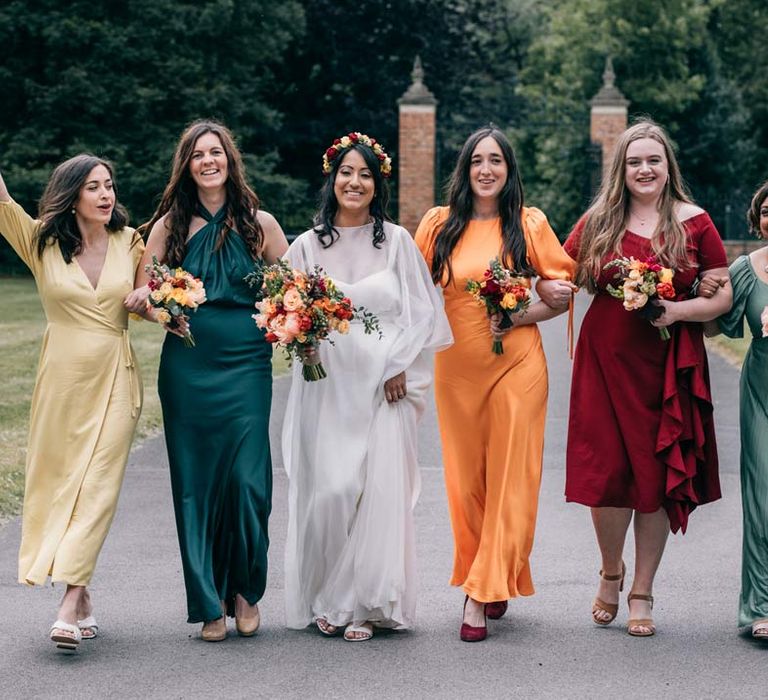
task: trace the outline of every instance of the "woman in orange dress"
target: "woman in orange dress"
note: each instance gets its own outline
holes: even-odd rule
[[[455,544],[452,584],[462,587],[466,595],[460,636],[463,641],[481,641],[487,636],[486,615],[496,620],[506,612],[508,598],[534,594],[528,558],[532,549],[541,472],[548,383],[546,362],[537,323],[562,313],[568,306],[574,286],[569,282],[575,265],[561,247],[543,212],[523,205],[523,190],[513,150],[505,135],[493,126],[473,132],[462,148],[448,187],[449,206],[433,208],[424,216],[415,238],[432,272],[433,281],[443,287],[446,310],[455,340],[454,345],[436,355],[435,389],[442,443],[447,493]],[[465,289],[468,279],[480,280],[494,257],[500,257],[505,268],[553,281],[539,283],[539,291],[548,302],[532,302],[527,312],[514,315],[512,328],[502,329],[498,318],[491,318]],[[503,338],[503,355],[491,352],[491,336]]]

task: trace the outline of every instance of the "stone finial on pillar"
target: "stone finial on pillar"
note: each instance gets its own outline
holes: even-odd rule
[[[618,137],[627,127],[628,101],[615,85],[615,76],[612,59],[609,55],[606,59],[603,75],[603,84],[601,88],[591,101],[590,130],[590,138],[593,143],[600,146],[602,151],[602,171],[604,175],[609,166]]]
[[[412,73],[412,83],[398,101],[399,109],[398,183],[399,223],[413,235],[422,217],[435,203],[435,155],[436,133],[436,110],[437,100],[423,82],[424,73],[420,57],[416,56]]]

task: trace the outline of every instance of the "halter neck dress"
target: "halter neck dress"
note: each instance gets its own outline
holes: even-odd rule
[[[271,398],[271,349],[253,320],[255,294],[243,280],[256,266],[242,237],[230,229],[219,248],[217,244],[225,216],[225,207],[213,215],[200,207],[199,213],[207,223],[189,239],[182,267],[203,281],[208,300],[189,316],[196,346],[188,349],[179,337],[168,333],[163,346],[158,381],[170,468],[175,515],[186,587],[189,623],[208,621],[221,617],[221,600],[227,601],[228,614],[234,615],[234,597],[238,592],[252,605],[262,597],[266,585],[269,513],[271,509],[272,472],[268,433]]]

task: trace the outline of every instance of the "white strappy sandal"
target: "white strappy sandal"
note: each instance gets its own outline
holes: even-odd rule
[[[350,624],[346,626],[343,637],[346,641],[353,642],[369,641],[373,636],[373,625],[369,622],[365,622],[360,625]],[[351,636],[354,634],[357,634],[361,636]]]
[[[76,650],[82,638],[82,634],[80,628],[76,625],[57,619],[52,626],[49,633],[50,639],[56,643],[57,648],[69,650]]]
[[[81,632],[81,636],[83,640],[92,639],[98,635],[99,626],[94,616],[91,615],[82,620],[78,620],[78,626]]]

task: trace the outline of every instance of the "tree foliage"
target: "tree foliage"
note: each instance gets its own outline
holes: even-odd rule
[[[86,149],[114,160],[121,197],[136,224],[148,218],[166,181],[173,147],[184,125],[199,117],[217,117],[233,130],[245,155],[250,178],[265,205],[291,233],[308,227],[321,180],[320,155],[335,136],[357,129],[380,139],[397,161],[397,100],[408,87],[414,56],[422,56],[428,86],[438,99],[438,183],[444,182],[464,138],[477,127],[492,121],[508,131],[517,149],[529,202],[543,208],[563,235],[588,202],[595,157],[589,145],[589,99],[599,90],[605,57],[613,56],[618,86],[629,100],[631,115],[648,114],[668,128],[679,149],[681,165],[694,194],[726,233],[740,231],[743,203],[768,170],[768,76],[760,69],[766,64],[768,19],[763,0],[387,0],[366,3],[336,0],[134,0],[127,3],[41,0],[8,0],[0,6],[0,78],[4,103],[0,115],[0,166],[14,196],[31,211],[53,166],[65,158]],[[0,265],[6,268],[13,256],[0,246]]]

